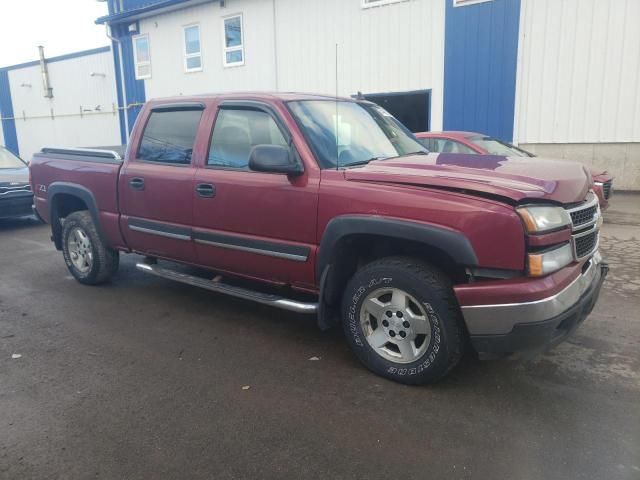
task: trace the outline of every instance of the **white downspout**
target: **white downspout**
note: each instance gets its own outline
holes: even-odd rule
[[[123,58],[122,48],[121,41],[111,35],[110,27],[109,24],[106,24],[106,35],[110,40],[118,45],[119,64],[120,70],[120,80],[122,91],[124,113],[125,127],[125,135],[128,144],[129,138],[129,127],[128,110],[126,89],[124,73]]]

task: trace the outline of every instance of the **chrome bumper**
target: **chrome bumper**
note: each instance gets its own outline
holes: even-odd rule
[[[596,251],[585,271],[563,290],[552,296],[536,301],[521,303],[465,306],[461,308],[466,325],[470,335],[502,335],[510,333],[516,325],[533,324],[550,320],[559,316],[578,303],[585,293],[601,281],[601,277],[605,274],[600,266],[602,259],[600,252]]]

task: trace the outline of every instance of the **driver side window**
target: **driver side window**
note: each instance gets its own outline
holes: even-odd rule
[[[242,108],[221,108],[218,113],[212,135],[207,165],[214,167],[241,169],[248,169],[249,157],[252,148],[258,145],[271,145],[288,146],[287,142],[274,119],[267,113],[261,110]]]

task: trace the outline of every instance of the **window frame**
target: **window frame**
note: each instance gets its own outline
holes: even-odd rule
[[[373,8],[392,4],[397,3],[405,2],[409,0],[371,0],[369,1],[365,0],[361,0],[361,8],[364,9]]]
[[[136,35],[132,37],[133,54],[134,64],[134,74],[136,80],[141,80],[148,79],[152,77],[152,71],[150,42],[149,33],[142,34]],[[146,39],[147,43],[147,47],[149,54],[149,61],[138,61],[137,42],[141,39]],[[140,66],[149,66],[149,73],[146,75],[139,75],[138,70]]]
[[[144,137],[144,134],[147,128],[152,115],[154,113],[177,111],[201,111],[201,116],[194,139],[194,146],[196,145],[198,137],[202,128],[205,115],[206,105],[202,103],[194,102],[187,102],[183,103],[163,103],[155,105],[150,109],[144,120],[144,125],[141,131],[135,153],[135,158],[134,162],[136,162],[176,167],[185,168],[191,168],[195,166],[193,153],[191,156],[189,163],[179,163],[163,161],[149,160],[140,157],[140,151]]]
[[[271,175],[272,173],[254,171],[249,168],[238,168],[216,165],[211,165],[208,163],[213,143],[213,134],[219,117],[222,110],[247,110],[264,112],[272,118],[286,141],[293,156],[297,163],[301,165],[304,172],[304,163],[301,159],[293,142],[293,137],[286,125],[275,109],[268,105],[261,102],[251,101],[236,101],[233,100],[220,103],[217,107],[209,138],[208,148],[204,160],[204,167],[208,169],[221,170],[259,174],[267,174]]]
[[[222,17],[223,29],[222,27],[223,65],[224,68],[240,67],[245,65],[245,46],[244,29],[243,12]],[[235,18],[240,18],[240,40],[241,42],[239,46],[227,47],[226,40],[226,22]],[[235,51],[241,51],[242,55],[242,61],[238,62],[227,62],[227,53],[233,52]]]
[[[183,48],[183,57],[184,69],[185,73],[190,73],[199,72],[203,71],[203,57],[202,52],[201,29],[200,23],[196,22],[182,26]],[[199,48],[197,53],[187,53],[187,42],[186,33],[187,29],[197,27],[198,31],[198,46]],[[188,68],[188,59],[194,58],[199,57],[200,61],[200,66],[196,68]]]
[[[459,7],[463,7],[476,4],[489,2],[493,0],[452,0],[454,9],[455,8]]]

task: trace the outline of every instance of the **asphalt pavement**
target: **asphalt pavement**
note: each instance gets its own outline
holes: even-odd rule
[[[135,256],[123,256],[117,279],[102,287],[85,287],[73,280],[49,239],[49,228],[32,220],[2,221],[0,230],[0,479],[202,479],[261,478],[293,479],[384,478],[423,479],[640,479],[640,196],[617,195],[604,225],[601,250],[612,268],[595,311],[568,342],[531,361],[514,358],[480,362],[469,356],[443,381],[434,386],[412,387],[391,383],[368,372],[353,358],[339,330],[321,333],[311,317],[284,312],[153,277],[134,270]]]

